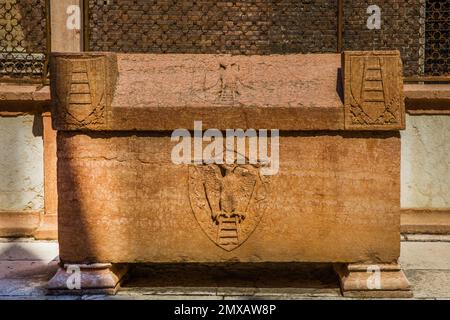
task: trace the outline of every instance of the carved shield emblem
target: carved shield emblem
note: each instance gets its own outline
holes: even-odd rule
[[[248,239],[259,223],[267,207],[267,177],[261,175],[258,166],[251,165],[206,164],[202,165],[193,165],[189,167],[189,192],[192,209],[196,219],[207,236],[217,245],[225,250],[230,251],[238,247]]]
[[[351,102],[351,112],[353,116],[353,124],[360,124],[375,125],[384,124],[398,123],[400,98],[399,94],[399,68],[398,57],[394,56],[352,56],[350,59],[350,80]]]
[[[97,58],[90,58],[75,60],[71,60],[62,58],[57,60],[57,67],[60,71],[59,74],[61,78],[56,81],[58,97],[57,98],[60,106],[65,108],[66,122],[76,124],[82,124],[90,121],[90,118],[98,118],[98,113],[103,110],[105,91],[105,62],[102,56]]]

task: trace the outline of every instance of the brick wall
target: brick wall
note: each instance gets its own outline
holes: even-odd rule
[[[262,54],[297,52],[336,52],[337,42],[337,1],[323,0],[293,0],[273,1],[259,0],[219,1],[211,0],[185,1],[113,0],[105,1],[89,0],[90,14],[89,18],[90,26],[89,46],[91,50],[98,51],[145,52],[162,53],[215,53]]]

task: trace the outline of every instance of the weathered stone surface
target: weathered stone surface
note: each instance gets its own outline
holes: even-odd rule
[[[393,264],[370,265],[368,264],[351,264],[349,265],[336,265],[336,269],[340,278],[342,292],[344,296],[349,297],[370,298],[368,297],[405,298],[413,297],[410,285],[399,265]]]
[[[447,84],[408,84],[404,86],[405,100],[406,107],[409,114],[435,115],[442,114],[450,114],[450,86]]]
[[[57,231],[58,225],[58,219],[57,215],[51,214],[44,214],[42,215],[41,216],[41,220],[38,228],[33,232],[32,236],[37,240],[57,240],[58,234],[58,229]]]
[[[42,158],[43,152],[42,129],[42,120],[39,116],[27,115],[15,117],[0,117],[0,220],[1,218],[1,211],[14,212],[25,212],[23,211],[39,212],[44,210],[43,191],[43,163]]]
[[[345,128],[349,130],[399,130],[404,128],[405,118],[405,111],[403,89],[402,64],[399,51],[383,51],[363,52],[344,52],[343,57],[345,108]]]
[[[14,299],[26,298],[35,299],[39,297],[45,297],[46,293],[45,285],[56,271],[58,266],[56,261],[49,262],[47,261],[30,260],[26,261],[0,261],[0,300],[9,298]]]
[[[50,91],[48,86],[34,85],[19,85],[15,84],[1,83],[0,86],[0,105],[7,103],[25,101],[31,101],[37,104],[44,103],[48,104],[50,101]]]
[[[410,241],[401,243],[402,254],[400,260],[403,269],[408,270],[412,269],[419,270],[446,270],[450,271],[450,257],[448,253],[450,253],[450,242],[408,242]]]
[[[402,148],[401,178],[402,184],[401,193],[401,206],[404,208],[437,208],[446,209],[450,208],[450,138],[450,117],[442,115],[435,115],[433,116],[407,116],[406,130],[401,133],[402,141]]]
[[[344,262],[367,261],[394,262],[399,256],[399,159],[400,143],[398,134],[392,133],[369,134],[353,133],[338,135],[300,133],[280,137],[280,173],[269,178],[267,209],[248,240],[230,252],[225,250],[209,239],[200,227],[192,211],[189,196],[189,169],[187,165],[174,165],[169,157],[174,144],[169,137],[151,134],[131,134],[93,133],[89,135],[62,131],[58,135],[58,153],[59,209],[62,214],[59,219],[61,258],[64,262],[156,262],[287,261]]]
[[[13,299],[32,298],[36,299],[45,297],[46,291],[45,287],[47,282],[55,273],[57,269],[58,242],[39,242],[27,240],[9,239],[10,240],[0,239],[0,300],[7,299]]]
[[[206,127],[222,129],[233,128],[277,128],[281,130],[343,130],[343,112],[338,75],[340,64],[340,54],[310,55],[241,56],[221,55],[117,55],[117,71],[120,75],[115,88],[113,84],[114,68],[110,67],[108,74],[93,71],[103,66],[102,59],[113,64],[116,54],[88,54],[54,54],[52,66],[54,83],[52,94],[55,98],[56,128],[62,130],[143,130],[162,131],[180,128],[193,129],[193,121],[201,119]],[[73,85],[72,65],[80,64],[85,66],[79,70],[88,70],[86,63],[92,60],[99,66],[90,65],[90,71],[83,73],[89,80],[89,93],[71,92],[70,88],[81,90],[80,83]],[[108,93],[102,103],[93,103],[101,97],[109,80]],[[66,96],[75,98],[72,104],[68,103]],[[114,93],[112,100],[106,98]],[[87,83],[83,88],[88,92]],[[311,92],[321,92],[313,96]],[[99,82],[94,87],[95,79]]]
[[[45,213],[47,215],[57,215],[57,172],[57,151],[56,138],[57,132],[52,127],[52,119],[50,113],[46,113],[42,115],[43,121],[43,132],[44,154],[44,187],[45,191],[44,195]]]
[[[72,20],[76,13],[74,7],[79,7],[83,11],[82,0],[50,0],[50,4],[51,28],[55,32],[51,32],[51,49],[55,52],[80,52],[82,44],[81,30],[72,26],[72,28],[68,28],[68,19]],[[79,28],[83,28],[82,24]],[[69,17],[73,18],[69,19]]]
[[[256,264],[243,268],[235,268],[240,264],[229,264],[218,267],[206,264],[184,265],[161,265],[141,266],[130,272],[129,279],[124,282],[116,296],[95,295],[75,296],[46,296],[45,284],[58,268],[56,262],[48,263],[58,254],[57,242],[42,242],[7,240],[8,245],[18,250],[8,250],[11,254],[0,257],[0,300],[31,299],[35,300],[48,299],[64,300],[69,299],[139,299],[256,299],[343,299],[338,288],[338,284],[328,283],[327,279],[335,275],[326,276],[318,265],[314,265],[309,269],[301,268],[302,264],[288,264],[292,266],[279,268],[279,263],[270,268]],[[402,242],[400,262],[411,284],[415,299],[423,299],[450,298],[450,266],[449,261],[450,249],[446,248],[443,243],[430,241],[448,241],[439,236],[432,239],[421,236],[414,238],[413,242]],[[5,251],[4,247],[0,247],[0,251]],[[12,259],[9,261],[1,261],[4,259]],[[53,252],[53,256],[46,253]]]
[[[0,214],[0,237],[10,237],[31,236],[40,225],[42,213],[38,212],[29,211],[21,212],[20,211],[12,212],[2,211]]]
[[[36,239],[47,240],[52,240],[57,239],[57,204],[58,200],[57,189],[57,151],[56,138],[57,132],[52,127],[52,119],[50,113],[48,111],[42,115],[43,121],[43,132],[44,154],[44,198],[45,214],[41,216],[40,227],[32,234]]]
[[[59,54],[51,60],[51,68],[53,75],[51,79],[52,101],[55,126],[59,128],[71,129],[92,128],[102,129],[106,128],[106,107],[111,105],[112,96],[118,74],[117,73],[117,63],[115,54],[98,54],[94,53],[88,54]]]
[[[417,234],[440,235],[450,234],[450,209],[415,209],[417,210],[411,209],[408,210],[404,209],[401,214],[401,232],[409,234]]]
[[[193,55],[130,55],[106,53],[88,54],[54,54],[52,58],[54,110],[57,114],[55,127],[66,130],[173,130],[180,127],[192,129],[192,122],[201,118],[207,127],[220,129],[233,128],[262,128],[275,127],[281,130],[396,130],[404,128],[404,105],[401,60],[398,51],[381,51],[367,52],[345,52],[342,66],[345,83],[345,128],[342,119],[341,83],[338,73],[340,66],[338,54],[269,56]],[[320,96],[310,92],[321,92]]]
[[[54,55],[54,91],[58,136],[58,176],[60,256],[63,263],[149,263],[315,262],[396,264],[399,254],[400,236],[399,179],[400,141],[398,131],[402,126],[404,114],[399,53],[358,52],[355,59],[368,62],[368,70],[377,64],[383,96],[381,115],[360,127],[371,132],[344,132],[344,106],[340,98],[339,55],[238,56],[194,55]],[[195,121],[202,121],[203,129],[279,129],[279,170],[273,176],[262,176],[263,164],[210,164],[203,162],[192,164],[178,164],[171,158],[176,142],[171,141],[169,130],[196,128]],[[363,79],[364,69],[350,69],[344,72]],[[114,64],[117,57],[117,68],[106,72],[106,66]],[[353,78],[346,76],[347,85]],[[85,83],[78,82],[82,74]]]
[[[450,242],[450,235],[444,235],[438,234],[440,235],[432,234],[402,234],[401,237],[401,241],[414,242]]]
[[[410,280],[414,287],[414,297],[418,299],[450,299],[450,272],[447,270],[406,270],[405,273]]]
[[[85,294],[115,294],[119,288],[121,280],[127,271],[127,266],[122,266],[107,264],[97,263],[95,264],[88,264],[71,266],[78,268],[80,278],[79,279],[79,288],[75,287],[71,288],[68,284],[73,285],[71,277],[74,273],[74,270],[68,270],[69,266],[60,267],[54,276],[49,282],[47,288],[49,289],[48,294],[72,294],[76,295]]]
[[[58,259],[58,242],[39,242],[28,240],[23,240],[13,239],[10,241],[5,241],[3,238],[0,243],[0,261],[45,261],[49,262]]]

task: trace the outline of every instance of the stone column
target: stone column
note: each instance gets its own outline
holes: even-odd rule
[[[52,127],[52,114],[48,112],[43,114],[44,148],[44,192],[45,214],[43,220],[39,229],[34,233],[34,237],[38,239],[57,239],[57,221],[58,197],[56,183],[57,179],[56,132]],[[82,49],[82,0],[50,0],[51,30],[51,52],[80,52]]]
[[[34,234],[35,239],[57,239],[57,213],[58,205],[56,167],[57,162],[56,151],[56,130],[53,130],[52,125],[52,120],[50,112],[46,112],[42,114],[43,124],[44,163],[44,201],[45,213],[39,229]]]

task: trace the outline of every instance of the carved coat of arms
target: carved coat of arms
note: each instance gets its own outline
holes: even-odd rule
[[[205,164],[203,165],[192,165],[189,169],[189,192],[191,204],[196,219],[207,236],[217,245],[225,250],[230,251],[238,247],[245,242],[258,225],[267,207],[267,177],[261,176],[259,167],[254,165],[220,164]]]
[[[104,111],[105,87],[106,89],[105,76],[106,71],[105,60],[101,57],[96,58],[90,58],[75,60],[66,59],[62,58],[57,60],[57,64],[59,78],[56,82],[58,107],[62,109],[61,115],[65,117],[65,121],[70,124],[82,125],[97,121],[101,118]]]
[[[382,127],[386,129],[401,127],[403,123],[402,113],[404,108],[403,96],[402,71],[401,61],[399,55],[395,54],[390,54],[380,55],[376,54],[368,55],[361,55],[349,53],[346,62],[346,97],[346,128],[363,129],[374,127]]]
[[[222,61],[218,66],[217,70],[211,71],[202,75],[202,81],[194,80],[195,86],[192,87],[189,94],[193,96],[200,101],[212,104],[218,106],[240,106],[242,97],[246,99],[251,99],[256,92],[254,88],[246,83],[244,75],[241,71],[240,64],[230,61]]]

